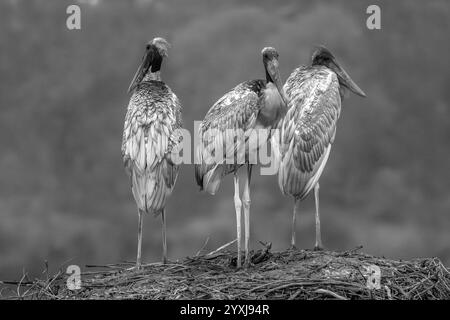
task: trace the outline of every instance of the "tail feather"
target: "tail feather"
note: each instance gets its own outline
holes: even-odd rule
[[[220,185],[223,175],[223,166],[217,166],[217,164],[214,168],[207,172],[203,179],[203,188],[204,190],[212,195],[214,195],[217,191]]]
[[[195,164],[194,168],[195,170],[195,176],[197,184],[200,188],[200,191],[203,191],[203,175],[202,164]]]
[[[316,166],[314,170],[310,172],[299,170],[295,164],[295,158],[293,155],[293,142],[292,142],[283,158],[279,170],[278,180],[281,191],[286,195],[291,195],[300,200],[304,199],[314,187],[319,180],[329,156],[331,145],[327,146],[326,150],[319,159],[318,162],[321,165]]]
[[[216,193],[220,185],[222,178],[224,174],[223,166],[219,165],[214,166],[202,164],[196,164],[195,167],[195,174],[197,183],[200,187],[200,191],[205,191],[213,195]]]
[[[167,198],[172,193],[172,188],[166,184],[162,164],[159,164],[156,168],[156,170],[146,171],[142,174],[137,170],[133,170],[131,178],[133,196],[137,204],[139,210],[149,213],[152,213],[158,215],[165,206]]]

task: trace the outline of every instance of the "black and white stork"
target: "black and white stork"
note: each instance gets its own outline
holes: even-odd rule
[[[128,91],[132,94],[129,102],[125,119],[122,144],[122,156],[126,170],[130,177],[132,193],[138,208],[138,242],[136,268],[141,268],[141,254],[143,219],[144,213],[151,213],[155,215],[161,215],[162,225],[163,264],[167,262],[166,227],[165,209],[166,201],[173,189],[177,178],[179,167],[171,159],[171,152],[180,142],[180,134],[179,130],[182,126],[181,105],[177,97],[172,91],[161,79],[160,71],[163,58],[167,56],[169,45],[164,38],[155,38],[146,45],[142,61],[131,83]]]
[[[236,214],[237,234],[237,267],[241,267],[241,208],[243,203],[245,234],[245,266],[249,266],[250,208],[250,186],[252,167],[253,163],[248,160],[256,155],[262,144],[266,144],[268,139],[255,139],[254,130],[270,130],[275,127],[285,112],[285,103],[278,63],[278,52],[273,48],[267,47],[262,50],[262,56],[267,80],[252,80],[243,82],[227,93],[214,104],[207,113],[199,128],[199,133],[201,141],[197,148],[197,163],[195,167],[195,176],[200,189],[214,195],[218,189],[222,178],[230,173],[234,173],[234,201]],[[239,185],[238,168],[247,165],[247,173],[244,188],[242,202],[239,195]],[[243,133],[244,139],[238,137]]]
[[[310,66],[302,66],[294,70],[288,78],[283,88],[288,102],[288,110],[280,125],[281,129],[279,145],[281,160],[278,177],[280,189],[284,194],[293,196],[295,201],[292,222],[291,246],[295,247],[296,216],[300,200],[304,199],[313,188],[314,188],[316,209],[316,234],[315,249],[319,250],[323,248],[321,239],[319,207],[319,180],[328,159],[331,147],[335,138],[337,122],[341,112],[341,102],[347,89],[360,96],[365,97],[365,93],[359,88],[337,61],[331,52],[321,45],[314,52],[312,56],[312,62]]]

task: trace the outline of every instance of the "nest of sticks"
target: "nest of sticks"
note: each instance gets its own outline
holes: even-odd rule
[[[141,270],[135,270],[132,262],[97,266],[86,266],[86,271],[81,276],[81,289],[69,290],[66,285],[68,275],[62,270],[53,276],[29,281],[25,276],[18,282],[3,282],[2,298],[11,299],[292,299],[427,299],[450,299],[450,273],[438,258],[416,259],[409,261],[387,259],[360,253],[360,247],[344,252],[301,250],[293,249],[282,252],[271,252],[271,244],[263,244],[262,249],[251,253],[252,266],[245,268],[236,269],[236,252],[226,251],[226,245],[208,254],[199,253],[194,257],[188,257],[180,262],[146,264]]]

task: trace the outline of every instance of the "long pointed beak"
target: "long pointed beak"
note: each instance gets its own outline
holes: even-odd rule
[[[364,91],[355,83],[344,69],[335,62],[336,68],[336,70],[335,70],[339,77],[342,84],[346,87],[351,91],[356,94],[363,97],[367,97]]]
[[[286,107],[287,105],[287,99],[284,92],[283,88],[280,74],[279,69],[279,64],[277,60],[273,58],[268,64],[268,70],[269,74],[279,93],[282,99],[285,104]]]
[[[137,85],[141,82],[145,75],[148,71],[151,65],[152,59],[152,55],[151,51],[146,51],[143,58],[141,63],[132,80],[128,89],[128,93],[131,93]]]

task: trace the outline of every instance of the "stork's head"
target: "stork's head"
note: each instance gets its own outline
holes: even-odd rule
[[[332,53],[328,49],[323,46],[318,46],[314,52],[312,56],[312,65],[320,65],[325,66],[333,71],[337,74],[339,82],[341,85],[347,88],[354,93],[360,96],[365,97],[366,95],[359,87],[350,77],[345,70],[341,67]]]
[[[164,38],[158,37],[147,43],[141,64],[135,74],[127,92],[131,92],[144,78],[148,72],[155,73],[160,71],[161,66],[163,58],[168,56],[168,50],[170,47],[170,45]]]
[[[275,48],[271,47],[265,47],[261,52],[266,73],[266,78],[267,82],[272,82],[277,88],[280,95],[286,104],[286,100],[283,89],[279,69],[279,64],[278,59],[279,55]]]
[[[171,46],[164,38],[160,37],[156,37],[150,42],[149,42],[147,46],[153,46],[159,53],[162,57],[168,57],[168,50]]]

